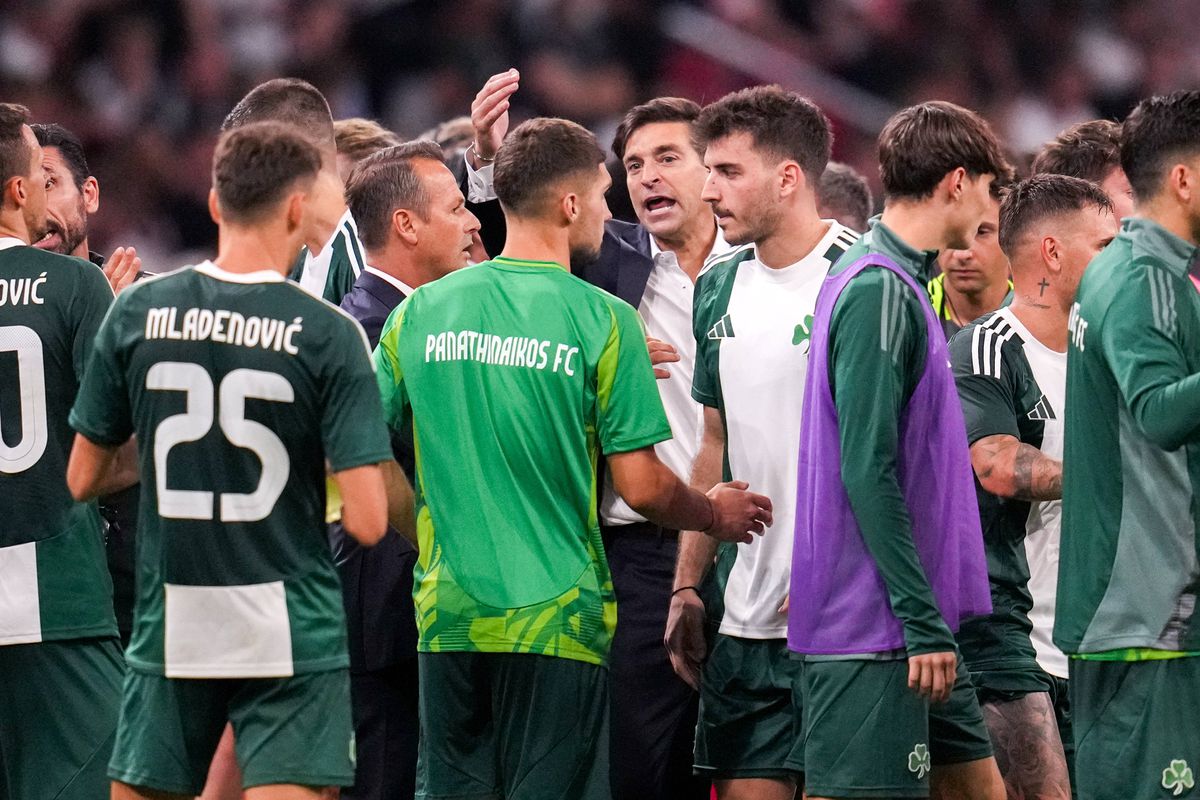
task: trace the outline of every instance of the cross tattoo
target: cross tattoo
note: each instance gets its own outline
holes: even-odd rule
[[[1044,291],[1049,285],[1048,281],[1044,278],[1040,281],[1039,285],[1041,288],[1038,296],[1044,296]]]

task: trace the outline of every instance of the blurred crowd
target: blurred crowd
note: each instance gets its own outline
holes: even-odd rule
[[[104,204],[91,226],[98,250],[133,243],[155,272],[179,265],[211,250],[216,232],[205,211],[212,151],[221,118],[248,88],[269,77],[291,75],[308,79],[328,96],[335,117],[373,117],[405,138],[416,137],[441,122],[465,114],[486,76],[516,65],[524,76],[514,119],[548,113],[578,120],[607,140],[625,109],[654,95],[678,95],[704,102],[763,79],[740,74],[721,60],[719,39],[704,53],[673,42],[663,23],[672,5],[687,5],[768,43],[895,106],[936,97],[978,109],[997,126],[1018,159],[1073,122],[1100,117],[1121,118],[1139,97],[1193,85],[1200,79],[1200,18],[1187,0],[682,0],[140,0],[9,0],[0,19],[0,97],[30,106],[36,120],[60,122],[80,134],[104,193]],[[834,156],[875,179],[874,131],[856,129],[833,114],[837,137]]]

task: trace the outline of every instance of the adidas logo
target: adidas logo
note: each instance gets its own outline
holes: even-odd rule
[[[727,338],[733,338],[735,335],[732,323],[731,316],[727,313],[719,319],[715,325],[707,332],[707,338],[711,340],[717,340]]]
[[[1046,421],[1053,420],[1057,418],[1045,395],[1042,395],[1037,404],[1026,416],[1031,420],[1037,420]]]

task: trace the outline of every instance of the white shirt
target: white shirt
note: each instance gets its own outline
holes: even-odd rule
[[[327,242],[315,256],[311,251],[306,251],[305,260],[298,284],[315,297],[323,298],[334,250],[338,237],[344,235],[352,238],[358,244],[358,235],[356,224],[348,208],[342,216]],[[358,260],[355,247],[348,239],[344,245],[356,278],[361,273],[363,266]],[[361,253],[361,244],[357,245]]]
[[[651,255],[654,262],[638,309],[646,327],[647,335],[674,346],[680,357],[680,361],[665,364],[671,377],[656,381],[673,435],[671,439],[655,445],[655,453],[669,469],[686,482],[690,476],[703,431],[703,406],[693,399],[691,392],[695,364],[696,346],[692,324],[695,284],[680,266],[674,252],[662,250],[651,235],[650,240]],[[613,489],[610,473],[606,473],[604,490],[600,507],[601,520],[609,526],[645,522],[646,518],[633,510]],[[718,227],[709,259],[728,252],[730,248]]]
[[[1052,641],[1056,602],[1061,530],[1062,500],[1032,501],[1026,524],[1025,550],[1030,574],[1028,590],[1033,601],[1029,616],[1032,626],[1031,638],[1039,665],[1047,672],[1060,678],[1068,678],[1068,658]],[[1037,340],[1006,306],[996,313],[1010,323],[1023,341],[1023,351],[1037,384],[1053,414],[1053,418],[1044,420],[1043,440],[1040,449],[1047,457],[1062,461],[1063,455],[1063,422],[1065,402],[1067,355],[1050,349]]]
[[[415,290],[404,282],[399,279],[368,264],[364,266],[364,271],[369,273],[383,280],[391,285],[399,291],[406,297],[410,296]]]
[[[0,237],[0,250],[3,250],[19,246],[28,246],[27,243],[15,237],[7,237]]]
[[[753,256],[739,264],[720,329],[714,331],[719,338],[718,370],[725,415],[728,460],[731,476],[772,499],[774,522],[752,544],[740,544],[725,585],[724,600],[725,611],[719,629],[722,634],[755,639],[771,639],[787,637],[787,616],[778,612],[790,588],[801,414],[808,364],[811,327],[818,294],[832,264],[826,256],[836,243],[844,251],[858,238],[858,234],[831,220],[828,231],[802,260],[781,269],[771,269]]]

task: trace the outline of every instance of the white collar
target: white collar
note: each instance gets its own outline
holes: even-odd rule
[[[407,284],[399,279],[389,274],[370,265],[365,265],[364,270],[387,282],[407,297],[412,294],[415,290]]]
[[[262,270],[246,273],[237,273],[223,270],[209,259],[194,267],[195,271],[226,282],[242,284],[273,283],[284,282],[286,279],[283,274],[273,270]]]
[[[705,259],[705,264],[715,255],[723,254],[733,248],[728,244],[718,223],[716,230],[716,235],[711,249],[709,254]],[[659,255],[664,252],[657,242],[654,236],[647,231],[650,242],[650,256],[652,260],[656,260]]]
[[[7,236],[3,237],[0,237],[0,250],[3,250],[19,246],[28,246],[27,243],[15,237]]]

